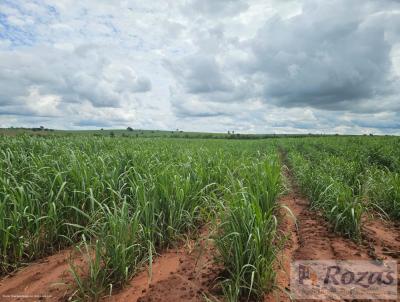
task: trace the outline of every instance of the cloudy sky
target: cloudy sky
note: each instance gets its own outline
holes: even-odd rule
[[[146,129],[176,129],[219,132],[230,130],[243,133],[377,133],[400,134],[400,0],[153,0],[149,1],[91,0],[80,1],[72,0],[0,0],[0,127],[17,126],[40,126],[65,129],[86,129],[131,127]]]

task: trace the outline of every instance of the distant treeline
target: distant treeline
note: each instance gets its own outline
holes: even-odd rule
[[[306,134],[244,134],[231,132],[225,133],[183,132],[185,131],[177,129],[173,131],[157,130],[152,130],[134,129],[130,127],[123,129],[111,129],[89,130],[57,130],[42,126],[33,128],[20,127],[0,128],[0,134],[7,135],[25,135],[23,134],[42,136],[68,136],[81,135],[101,137],[149,138],[171,138],[194,139],[225,139],[240,140],[282,138],[322,137],[339,136],[338,134],[314,134],[310,133]],[[339,135],[341,136],[359,136],[361,135]],[[369,136],[373,136],[373,134],[369,134]]]
[[[29,128],[23,127],[14,127],[6,128],[6,130],[17,130],[24,131],[22,130],[29,131],[55,131],[55,129],[46,128],[42,126],[38,127]]]

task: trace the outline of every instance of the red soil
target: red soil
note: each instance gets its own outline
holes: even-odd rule
[[[166,252],[156,259],[153,265],[151,280],[149,278],[147,271],[142,272],[133,279],[128,286],[119,293],[105,299],[105,301],[125,302],[128,301],[161,301],[165,302],[188,301],[204,301],[205,296],[211,298],[218,293],[218,289],[213,287],[216,283],[215,279],[220,275],[221,268],[215,265],[214,260],[215,251],[207,237],[207,232],[203,232],[200,238],[197,242],[192,242],[185,248]]]
[[[352,241],[332,232],[328,224],[318,212],[310,210],[308,201],[297,193],[291,193],[280,200],[281,204],[287,206],[296,218],[296,224],[291,216],[287,213],[283,219],[288,238],[288,241],[281,253],[281,262],[282,266],[277,275],[277,290],[266,297],[264,301],[290,301],[290,262],[296,260],[320,260],[329,259],[352,260],[369,260],[368,249],[364,246],[358,245]]]
[[[292,214],[282,208],[279,214],[280,219],[279,230],[288,239],[279,257],[279,269],[277,266],[277,289],[265,297],[264,301],[290,301],[290,263],[295,260],[321,260],[326,259],[349,260],[390,259],[398,260],[400,256],[400,227],[389,222],[371,217],[363,220],[363,241],[358,244],[332,232],[331,227],[318,211],[310,210],[308,201],[298,191],[297,187],[293,186],[292,192],[281,198],[280,203],[290,209]],[[155,301],[173,302],[180,301],[204,301],[206,297],[213,301],[220,300],[221,293],[216,280],[223,269],[214,263],[216,251],[208,237],[208,231],[203,231],[197,241],[191,241],[183,248],[166,251],[156,258],[152,266],[152,273],[150,278],[147,270],[142,271],[122,290],[102,300],[119,302],[136,301],[146,302]],[[68,269],[71,250],[65,250],[57,254],[46,258],[0,280],[0,301],[66,301],[71,295],[74,284]],[[74,259],[78,265],[83,265],[83,259]],[[288,181],[293,182],[289,174]]]
[[[47,257],[20,270],[4,278],[0,282],[0,301],[63,301],[67,300],[71,292],[71,288],[73,281],[69,271],[69,261],[72,250],[68,249],[62,251],[57,254]],[[83,261],[80,259],[73,260],[79,265]]]
[[[357,244],[332,232],[330,226],[318,212],[310,210],[308,201],[299,194],[295,187],[291,193],[281,198],[280,203],[288,207],[296,219],[285,209],[281,209],[280,216],[280,231],[288,238],[280,255],[279,260],[280,267],[277,273],[277,290],[265,297],[264,301],[289,301],[290,287],[290,263],[294,260],[321,259],[356,259],[360,260],[377,259],[389,259],[398,260],[400,256],[400,228],[393,223],[372,217],[363,220],[363,239],[361,244]],[[207,232],[203,232],[199,240],[189,242],[185,248],[169,250],[157,257],[152,266],[152,274],[150,280],[148,270],[141,271],[123,290],[103,300],[108,301],[143,301],[204,301],[204,296],[215,301],[220,299],[220,289],[216,286],[218,277],[223,269],[213,262],[216,251],[208,239]],[[4,278],[0,282],[0,301],[67,301],[73,291],[74,284],[68,269],[71,250],[64,250],[59,253],[43,259]],[[74,259],[77,265],[83,265],[83,259]]]
[[[299,247],[299,238],[297,233],[296,218],[302,209],[297,204],[293,202],[293,195],[291,194],[285,196],[280,199],[280,204],[289,208],[290,212],[287,209],[281,208],[278,214],[279,220],[279,230],[285,241],[285,244],[283,249],[278,257],[276,285],[276,290],[265,297],[264,301],[268,302],[279,301],[289,301],[287,292],[289,291],[290,277],[290,266],[294,253]]]
[[[374,259],[387,260],[392,260],[397,261],[397,266],[398,278],[397,283],[398,289],[398,293],[400,293],[400,261],[399,263],[400,255],[400,227],[396,225],[392,222],[372,217],[366,218],[363,222],[363,235],[365,242],[369,243],[370,254]]]
[[[382,259],[381,254],[387,257],[398,257],[400,249],[400,232],[395,228],[382,225],[383,221],[372,220],[365,224],[365,237],[369,240],[364,240],[359,244],[334,233],[329,224],[319,212],[310,209],[308,200],[301,195],[290,174],[287,172],[287,178],[291,187],[291,193],[281,198],[280,203],[290,209],[293,215],[290,215],[286,210],[281,210],[280,228],[283,233],[286,233],[288,240],[281,253],[280,258],[281,267],[277,273],[277,289],[265,297],[264,301],[290,301],[290,262],[296,260],[322,260],[326,259],[347,260],[368,260],[380,258]]]
[[[218,289],[214,288],[215,280],[219,275],[222,269],[214,264],[215,251],[207,237],[207,232],[203,232],[197,241],[188,241],[187,247],[166,251],[153,262],[151,278],[149,278],[148,270],[141,271],[123,290],[103,299],[109,301],[203,301],[205,296],[212,298],[214,294],[219,294]],[[64,250],[59,253],[43,259],[24,268],[0,280],[0,301],[68,301],[75,289],[75,285],[69,269],[69,261],[71,257],[71,250]],[[83,260],[74,256],[74,262],[76,266],[85,266]]]
[[[400,227],[389,221],[387,221],[377,218],[372,217],[366,218],[363,222],[363,236],[366,242],[369,242],[372,252],[376,258],[383,259],[400,259]]]

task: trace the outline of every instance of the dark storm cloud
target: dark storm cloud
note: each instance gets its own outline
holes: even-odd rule
[[[25,116],[31,116],[35,113],[27,108],[25,108],[17,106],[1,105],[0,110],[0,115],[6,115]]]
[[[302,10],[290,18],[277,15],[268,19],[253,38],[240,41],[228,38],[226,33],[221,32],[217,47],[205,57],[201,52],[174,63],[173,74],[182,92],[182,103],[191,97],[204,102],[243,102],[251,98],[260,98],[267,104],[283,107],[308,107],[325,110],[341,110],[353,112],[368,112],[394,110],[397,100],[392,98],[400,92],[399,75],[393,74],[393,63],[392,50],[395,44],[400,42],[400,2],[388,1],[341,0],[325,1],[306,0],[302,2]],[[174,109],[178,111],[185,107],[179,105]],[[199,45],[200,49],[208,46]],[[237,49],[241,54],[232,50]]]
[[[363,127],[371,128],[384,129],[399,129],[400,127],[400,116],[398,113],[395,117],[396,120],[386,120],[384,119],[380,120],[370,119],[366,118],[366,119],[355,118],[355,119],[351,121],[358,126]]]
[[[385,97],[393,92],[394,81],[389,78],[392,65],[390,53],[394,42],[388,39],[387,34],[395,31],[391,26],[400,15],[391,15],[376,2],[366,1],[341,1],[308,1],[303,7],[302,13],[292,18],[284,19],[277,17],[270,20],[262,27],[253,42],[254,61],[253,66],[255,72],[260,72],[263,76],[264,87],[263,91],[265,99],[281,106],[309,106],[322,109],[335,110],[341,109],[348,110],[355,108],[360,101],[373,98]]]

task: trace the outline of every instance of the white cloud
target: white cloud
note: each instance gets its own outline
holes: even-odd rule
[[[354,0],[349,1],[295,0],[280,1],[276,0],[177,0],[131,1],[91,0],[78,2],[70,0],[4,1],[0,4],[0,126],[43,124],[60,128],[117,127],[134,126],[140,128],[183,129],[205,131],[223,131],[236,129],[243,132],[370,132],[399,133],[399,121],[400,33],[400,5],[398,1]]]

